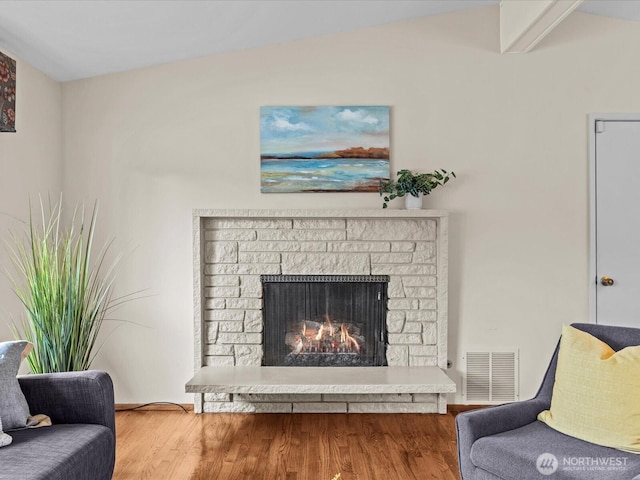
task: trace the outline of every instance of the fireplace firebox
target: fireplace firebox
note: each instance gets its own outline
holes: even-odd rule
[[[386,326],[388,276],[274,275],[262,275],[261,279],[263,288],[264,344],[263,366],[386,366],[387,331]]]

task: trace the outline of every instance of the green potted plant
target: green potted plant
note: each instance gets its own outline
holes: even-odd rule
[[[449,172],[443,169],[437,169],[430,173],[414,173],[406,169],[397,172],[397,177],[396,181],[380,182],[379,192],[384,201],[383,208],[387,208],[390,201],[398,197],[405,197],[406,208],[422,208],[422,196],[430,194],[430,192],[439,186],[446,184],[450,179],[457,177],[453,171]]]
[[[40,201],[40,219],[35,221],[30,206],[30,218],[23,235],[12,234],[7,246],[16,273],[9,274],[14,291],[24,306],[26,315],[21,324],[14,323],[14,332],[17,338],[24,338],[34,344],[34,348],[27,358],[32,373],[43,373],[88,370],[97,351],[97,338],[106,314],[123,299],[113,298],[113,285],[116,265],[120,257],[109,264],[106,258],[111,242],[107,243],[93,258],[92,251],[97,210],[97,204],[93,209],[88,224],[85,220],[84,205],[76,208],[67,227],[63,221],[61,202],[47,208]]]

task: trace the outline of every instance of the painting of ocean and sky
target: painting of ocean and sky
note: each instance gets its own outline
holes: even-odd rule
[[[309,192],[377,192],[381,180],[389,181],[389,106],[320,106],[312,107],[290,106],[269,106],[261,108],[261,192],[266,193]]]

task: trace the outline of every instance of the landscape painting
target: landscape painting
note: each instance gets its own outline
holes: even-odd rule
[[[268,106],[261,109],[261,192],[266,193],[314,192],[377,192],[381,181],[389,181],[389,106]]]

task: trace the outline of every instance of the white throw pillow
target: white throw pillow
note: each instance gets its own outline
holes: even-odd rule
[[[2,422],[0,418],[0,447],[3,447],[8,445],[12,443],[12,437],[6,434],[2,431]]]
[[[17,377],[18,371],[22,360],[29,352],[33,345],[26,341],[0,342],[0,420],[5,430],[11,430],[26,427],[29,415],[29,408],[27,402],[21,389]]]

